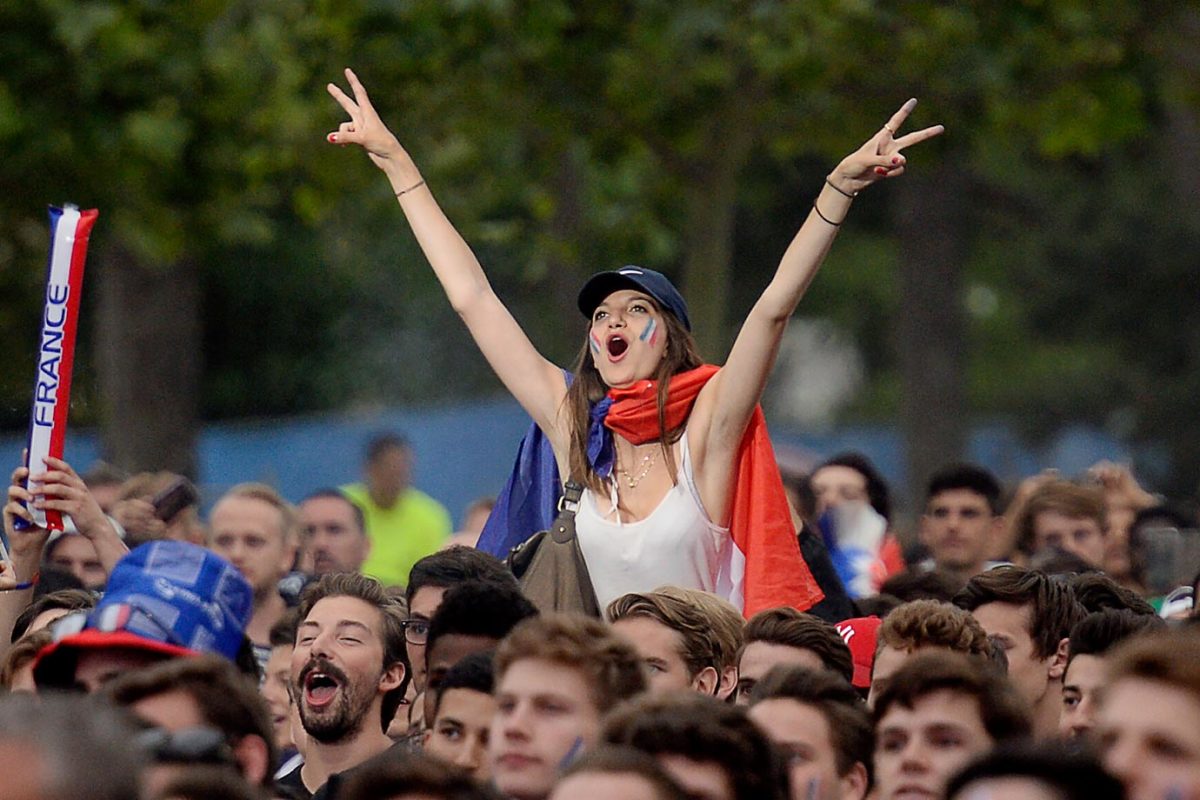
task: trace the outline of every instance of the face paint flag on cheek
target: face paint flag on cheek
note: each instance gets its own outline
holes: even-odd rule
[[[656,344],[657,336],[657,324],[655,319],[651,318],[639,338],[641,341],[646,342],[652,347]]]
[[[97,209],[81,210],[71,205],[50,208],[51,247],[48,261],[46,290],[38,352],[38,364],[35,378],[28,441],[28,466],[32,475],[44,472],[46,456],[63,458],[81,289],[90,231],[98,215]],[[63,530],[62,512],[32,508],[31,512],[36,525],[51,530]],[[18,517],[15,521],[19,528],[28,524]],[[29,489],[36,492],[36,486],[31,482]]]
[[[600,343],[594,332],[589,334],[589,344],[590,348],[593,353],[599,353],[601,349]]]

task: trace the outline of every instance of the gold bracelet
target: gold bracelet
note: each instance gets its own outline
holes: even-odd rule
[[[421,179],[421,180],[411,186],[400,191],[395,193],[395,197],[399,197],[420,187],[426,183],[425,179]]]

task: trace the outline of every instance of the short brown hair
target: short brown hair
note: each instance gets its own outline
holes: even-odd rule
[[[346,596],[358,599],[380,610],[382,641],[384,651],[382,667],[385,670],[398,663],[402,665],[404,674],[399,686],[385,694],[382,705],[382,729],[386,731],[404,697],[411,675],[411,668],[408,660],[404,629],[405,612],[402,604],[394,594],[388,592],[378,580],[358,573],[329,573],[308,585],[303,592],[297,611],[298,624],[303,622],[318,602],[328,597]]]
[[[385,797],[412,796],[433,797],[442,800],[501,800],[499,794],[489,787],[479,785],[460,769],[421,752],[404,753],[400,758],[392,748],[380,753],[346,772],[337,796],[343,800],[374,800]]]
[[[1106,663],[1109,687],[1122,679],[1134,678],[1166,684],[1191,694],[1200,701],[1200,632],[1195,627],[1135,637],[1121,646],[1108,657]]]
[[[846,776],[856,763],[862,763],[866,770],[869,785],[873,777],[873,756],[874,738],[870,715],[858,692],[851,684],[832,672],[812,670],[801,666],[780,665],[771,669],[763,679],[756,684],[751,694],[751,706],[770,699],[786,699],[810,706],[820,713],[826,721],[836,756],[838,776]]]
[[[654,593],[672,597],[677,597],[698,606],[705,615],[710,626],[718,663],[721,669],[737,666],[739,652],[742,646],[745,621],[740,611],[730,602],[712,593],[696,589],[684,588],[676,586],[664,586],[656,589]]]
[[[852,681],[854,668],[851,653],[844,640],[833,625],[812,615],[801,612],[789,607],[781,607],[762,611],[752,617],[745,625],[743,649],[751,643],[758,641],[812,651],[828,669],[841,675],[848,681]]]
[[[1165,631],[1168,623],[1157,615],[1143,615],[1127,609],[1106,609],[1088,615],[1073,627],[1070,637],[1066,663],[1068,667],[1077,655],[1104,656],[1115,650],[1120,644],[1133,638]]]
[[[954,604],[968,611],[973,611],[983,605],[994,602],[1030,608],[1030,635],[1038,658],[1047,658],[1056,653],[1062,639],[1069,637],[1072,628],[1086,615],[1086,610],[1076,601],[1068,583],[1039,571],[1013,566],[1000,566],[974,576],[968,582],[965,588],[955,596]]]
[[[628,746],[618,745],[600,745],[591,748],[566,769],[558,781],[564,781],[572,775],[635,775],[650,784],[654,791],[655,800],[688,800],[688,796],[665,768],[649,754]]]
[[[883,619],[877,632],[876,654],[885,645],[904,652],[911,652],[923,647],[940,647],[969,655],[988,658],[991,648],[986,633],[977,620],[968,612],[951,604],[935,600],[916,600],[899,606]]]
[[[52,643],[54,639],[52,632],[46,629],[41,629],[29,633],[18,639],[9,649],[0,663],[0,687],[6,690],[10,690],[14,679],[18,671],[33,661],[42,648]]]
[[[265,800],[265,795],[256,788],[247,783],[241,775],[224,766],[206,766],[189,765],[179,766],[171,771],[171,776],[158,792],[148,796],[155,798],[171,798],[171,800],[211,800],[216,797],[225,800]]]
[[[26,633],[34,620],[43,613],[50,610],[62,610],[65,614],[71,611],[89,610],[95,607],[97,600],[96,595],[86,589],[60,589],[37,597],[17,616],[13,626],[11,639],[14,643]]]
[[[959,653],[936,650],[916,655],[900,667],[876,700],[873,710],[875,728],[894,704],[911,709],[923,698],[938,691],[949,691],[967,696],[976,701],[982,725],[994,743],[1029,736],[1032,729],[1030,710],[1007,678],[994,669],[983,667],[975,660]]]
[[[216,656],[206,655],[167,660],[123,675],[105,686],[103,692],[117,705],[126,707],[147,698],[178,691],[190,696],[207,724],[219,730],[232,747],[245,736],[254,735],[263,740],[268,750],[269,766],[264,775],[264,784],[270,784],[278,756],[272,724],[267,707],[255,683],[242,673],[228,660]]]
[[[698,605],[686,599],[657,591],[645,593],[629,593],[615,599],[608,605],[605,615],[611,624],[624,619],[643,617],[656,621],[679,635],[682,647],[679,654],[684,661],[690,679],[709,666],[720,672],[721,668],[712,623]]]
[[[652,786],[656,800],[687,800],[688,796],[652,755],[629,746],[602,744],[587,751],[564,771],[560,781],[576,774],[597,774],[634,775],[643,779]]]
[[[1038,515],[1044,512],[1056,512],[1073,519],[1086,518],[1096,521],[1102,532],[1107,530],[1107,514],[1103,493],[1097,488],[1080,486],[1069,481],[1062,480],[1046,483],[1033,492],[1019,511],[1016,521],[1016,547],[1025,554],[1032,555],[1035,548],[1035,522]]]
[[[619,702],[645,691],[647,684],[641,660],[632,646],[612,632],[609,627],[597,619],[573,614],[547,614],[522,620],[501,642],[495,656],[495,672],[497,685],[514,662],[530,659],[549,661],[576,670],[586,676],[594,704],[599,712],[606,713]]]
[[[120,481],[120,489],[117,496],[118,501],[133,499],[149,499],[183,476],[167,471],[160,471],[156,472],[141,472]],[[92,485],[85,475],[85,482]]]
[[[692,761],[714,763],[727,775],[736,800],[785,800],[787,780],[782,761],[769,739],[748,717],[744,707],[731,705],[693,691],[677,691],[666,694],[649,695],[632,700],[614,711],[605,722],[601,739],[611,744],[631,746],[655,756],[680,755]]]

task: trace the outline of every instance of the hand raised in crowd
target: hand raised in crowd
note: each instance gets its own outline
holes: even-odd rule
[[[78,533],[93,541],[107,537],[117,537],[116,531],[82,479],[68,463],[58,458],[48,457],[44,460],[48,471],[31,476],[31,482],[38,487],[33,499],[35,508],[51,511],[58,511],[70,517]]]
[[[22,565],[36,569],[49,534],[47,530],[35,526],[23,532],[16,531],[15,519],[19,517],[32,525],[34,520],[29,505],[42,510],[58,511],[69,516],[78,533],[91,541],[105,570],[110,573],[115,564],[128,550],[111,522],[104,513],[82,479],[68,463],[60,459],[49,457],[45,459],[46,471],[31,475],[27,467],[19,467],[14,471],[4,512],[6,529],[12,543],[14,563],[21,578],[26,570]],[[18,551],[22,553],[22,560],[18,560]],[[31,482],[33,490],[27,487]]]
[[[904,103],[882,128],[859,148],[841,161],[830,177],[830,181],[840,192],[853,194],[878,181],[903,174],[907,160],[901,150],[941,134],[945,129],[940,124],[899,136],[900,129],[917,104],[915,97]]]
[[[15,582],[27,582],[37,572],[45,545],[49,536],[49,530],[34,525],[32,514],[27,506],[33,502],[33,497],[26,487],[29,471],[25,466],[19,466],[12,472],[10,485],[7,494],[7,501],[3,510],[3,523],[11,550],[12,567],[16,569]],[[14,521],[19,518],[29,524],[19,530]]]
[[[1157,502],[1154,496],[1140,485],[1128,466],[1103,459],[1087,470],[1087,477],[1101,488],[1109,502],[1124,504],[1135,510],[1154,506]]]
[[[156,516],[154,506],[149,500],[138,497],[132,497],[116,502],[111,509],[111,517],[124,528],[128,535],[135,536],[139,539],[156,539],[165,538],[167,525]]]
[[[12,590],[19,584],[15,574],[15,569],[7,560],[0,560],[0,592],[4,592]]]
[[[406,159],[407,155],[395,136],[383,122],[371,103],[365,89],[353,71],[347,67],[345,74],[354,96],[352,100],[340,87],[332,83],[327,85],[327,90],[350,116],[350,121],[341,123],[337,131],[328,135],[328,141],[339,145],[358,144],[364,148],[376,166],[386,171],[392,166]]]

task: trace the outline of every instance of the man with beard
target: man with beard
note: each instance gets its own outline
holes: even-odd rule
[[[359,572],[369,553],[370,543],[365,526],[363,511],[339,490],[327,488],[315,491],[300,501],[298,508],[300,522],[302,551],[301,562],[303,571],[318,576],[334,572]]]
[[[353,572],[325,575],[305,590],[299,609],[300,621],[291,663],[291,684],[303,728],[309,737],[303,765],[280,779],[281,784],[309,798],[331,777],[361,763],[393,745],[385,732],[403,697],[409,675],[406,657],[402,606],[375,580]]]

